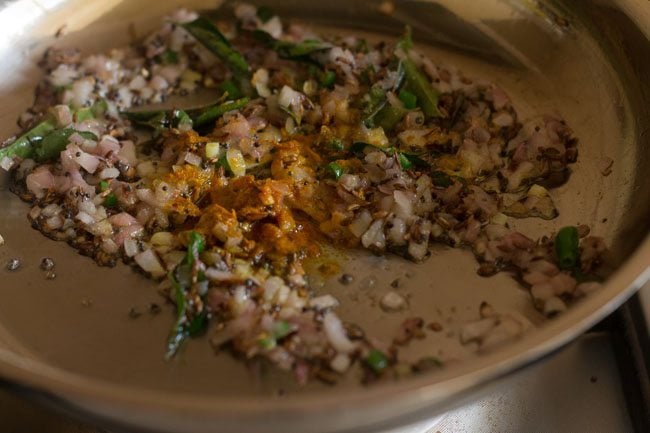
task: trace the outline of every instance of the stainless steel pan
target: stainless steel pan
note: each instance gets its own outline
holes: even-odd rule
[[[440,248],[421,266],[394,259],[357,255],[340,260],[358,275],[356,284],[344,290],[331,282],[323,283],[344,302],[339,315],[379,334],[393,330],[405,317],[415,315],[444,323],[445,332],[433,333],[410,349],[415,353],[436,355],[448,360],[446,368],[412,379],[361,388],[354,377],[334,387],[314,384],[298,389],[291,379],[276,372],[252,372],[225,355],[214,356],[206,341],[193,341],[175,361],[163,361],[163,341],[172,318],[170,308],[155,316],[146,314],[135,320],[127,317],[131,306],[145,311],[150,302],[160,302],[154,285],[122,265],[112,269],[99,268],[61,244],[46,239],[30,228],[25,216],[28,207],[8,192],[6,176],[0,182],[0,232],[7,242],[0,249],[0,263],[19,256],[24,264],[17,272],[0,271],[0,376],[70,408],[116,424],[151,431],[178,432],[238,431],[324,432],[373,430],[405,424],[427,417],[477,393],[501,378],[555,351],[616,308],[650,277],[650,189],[646,174],[650,166],[650,40],[650,6],[644,0],[595,1],[396,1],[396,13],[389,18],[377,12],[378,2],[356,0],[317,2],[290,0],[272,6],[285,17],[296,17],[325,28],[379,33],[389,37],[401,33],[405,22],[413,25],[419,45],[429,44],[436,60],[455,64],[476,76],[486,76],[502,85],[513,96],[522,116],[555,111],[564,116],[580,140],[580,156],[569,183],[555,193],[561,216],[551,223],[526,222],[527,233],[541,234],[566,224],[587,223],[612,246],[609,258],[612,272],[603,288],[549,322],[533,310],[528,295],[504,274],[486,280],[475,275],[476,263],[469,252]],[[15,133],[15,116],[31,103],[32,89],[40,75],[35,62],[50,43],[82,47],[87,53],[128,43],[132,27],[142,36],[163,14],[180,5],[212,10],[219,5],[212,1],[43,0],[0,1],[0,137]],[[498,309],[519,311],[537,325],[536,329],[497,351],[477,356],[471,348],[458,344],[457,332],[461,322],[477,318],[480,301],[488,301]],[[384,314],[374,303],[394,278],[402,278],[402,291],[411,298],[409,312]],[[42,256],[55,257],[57,278],[47,281],[38,266]],[[612,175],[601,176],[599,166],[606,156],[614,159]],[[62,28],[64,36],[55,41],[53,35]]]

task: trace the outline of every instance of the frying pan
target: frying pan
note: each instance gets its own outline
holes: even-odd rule
[[[541,113],[562,114],[579,139],[580,156],[568,183],[553,192],[561,216],[550,222],[522,220],[517,228],[532,236],[547,234],[564,225],[587,224],[610,245],[608,277],[602,288],[550,321],[533,310],[529,295],[505,274],[483,279],[475,274],[477,265],[470,252],[436,247],[427,262],[416,265],[397,258],[351,253],[337,257],[343,271],[355,274],[355,283],[343,288],[330,278],[315,283],[316,290],[333,293],[343,302],[337,313],[377,336],[391,334],[405,317],[417,316],[442,323],[444,330],[408,347],[407,356],[432,355],[445,360],[446,367],[414,378],[362,387],[353,372],[335,386],[313,383],[299,388],[289,376],[259,365],[246,366],[223,354],[214,354],[206,339],[193,340],[173,361],[163,361],[163,343],[173,315],[169,305],[156,315],[146,312],[151,303],[162,304],[155,284],[122,265],[111,269],[98,267],[63,244],[51,241],[30,228],[26,215],[29,207],[8,191],[8,175],[0,179],[0,233],[4,238],[0,261],[18,257],[23,265],[15,272],[0,270],[0,375],[4,380],[71,411],[92,416],[100,423],[141,431],[174,432],[251,432],[255,431],[310,432],[371,431],[413,423],[477,395],[514,372],[562,347],[617,307],[650,277],[650,192],[646,174],[650,166],[650,86],[650,8],[645,1],[456,1],[397,1],[395,13],[388,17],[378,12],[379,2],[355,0],[318,2],[290,0],[271,5],[282,17],[300,19],[327,32],[363,32],[391,38],[401,33],[406,22],[412,25],[420,48],[429,52],[435,61],[457,65],[471,76],[490,78],[509,92],[523,119]],[[77,46],[87,53],[127,44],[134,33],[143,36],[164,14],[181,5],[225,14],[214,1],[40,0],[0,1],[0,135],[5,138],[16,132],[15,119],[31,102],[32,90],[41,75],[35,63],[48,45]],[[478,305],[484,300],[500,311],[518,311],[536,326],[520,339],[486,354],[458,342],[458,331],[463,322],[478,319]],[[376,302],[396,278],[411,308],[399,313],[383,313]],[[38,267],[42,256],[55,259],[57,278],[48,281]],[[600,174],[606,157],[614,160],[610,176]],[[135,319],[128,314],[132,308],[145,313]]]

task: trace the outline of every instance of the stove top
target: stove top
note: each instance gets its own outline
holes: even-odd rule
[[[539,431],[560,433],[571,432],[609,433],[614,432],[650,432],[650,340],[648,336],[650,320],[650,287],[649,285],[616,312],[557,354],[517,373],[500,383],[498,388],[469,404],[442,415],[414,425],[383,433],[449,433],[528,432]],[[108,433],[102,429],[70,419],[6,391],[0,390],[0,419],[3,433]]]

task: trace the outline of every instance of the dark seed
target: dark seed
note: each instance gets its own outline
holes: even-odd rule
[[[55,265],[54,260],[48,257],[46,257],[42,259],[40,266],[41,269],[45,271],[49,271],[53,269]]]
[[[359,340],[365,338],[365,335],[363,329],[358,325],[353,323],[347,322],[344,323],[344,328],[348,337],[352,340]]]
[[[8,261],[7,266],[6,266],[9,271],[14,271],[18,269],[20,267],[21,263],[19,259],[17,258],[13,258]]]
[[[498,268],[495,264],[491,263],[482,263],[477,271],[477,275],[484,277],[489,277],[494,275],[499,272]]]
[[[339,277],[339,282],[342,284],[346,285],[350,284],[354,281],[354,277],[351,275],[346,273],[346,274],[341,275],[340,279]]]
[[[401,284],[401,280],[400,282],[399,278],[397,278],[390,283],[391,287],[395,288],[399,288]]]
[[[151,303],[148,308],[149,313],[153,315],[156,315],[160,313],[161,312],[161,308],[158,304],[154,303]]]
[[[421,359],[413,365],[413,370],[417,373],[421,373],[429,371],[436,368],[440,368],[443,364],[438,358],[432,357],[426,357]]]
[[[340,377],[339,375],[338,375],[334,372],[330,370],[320,369],[318,369],[315,373],[315,377],[324,383],[330,385],[335,385]]]
[[[142,313],[138,311],[135,307],[132,307],[129,311],[128,315],[130,319],[135,319],[139,318],[142,314]]]

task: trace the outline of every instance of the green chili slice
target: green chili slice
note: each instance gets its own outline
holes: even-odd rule
[[[381,351],[374,349],[369,352],[366,358],[366,363],[374,372],[378,374],[385,370],[388,365],[388,359]]]
[[[336,81],[336,73],[333,71],[327,70],[329,71],[324,71],[319,77],[319,83],[322,87],[327,88],[329,88],[333,86]]]
[[[563,269],[571,269],[577,266],[579,261],[579,236],[577,228],[572,226],[567,226],[559,230],[555,238],[555,251],[559,267]]]
[[[339,164],[336,162],[331,162],[326,166],[326,170],[328,174],[336,180],[337,180],[343,175],[344,171],[343,167]]]
[[[117,197],[114,193],[110,193],[112,194],[107,195],[104,200],[103,205],[108,208],[112,208],[116,207],[118,203]]]

